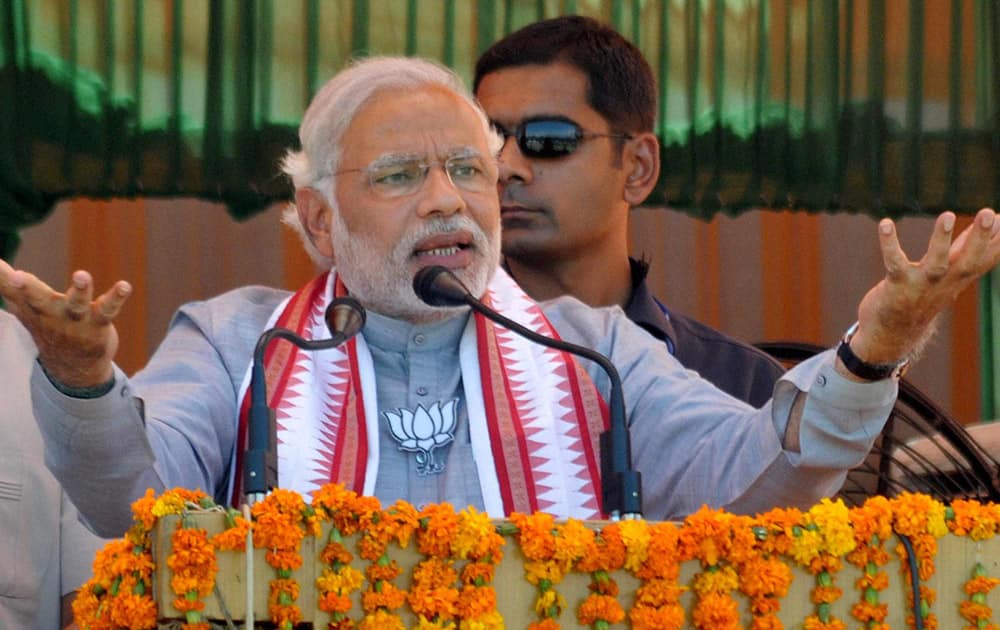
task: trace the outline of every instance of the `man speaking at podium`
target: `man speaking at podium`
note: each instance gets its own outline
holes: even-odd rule
[[[622,376],[635,465],[643,478],[646,518],[679,518],[705,504],[748,513],[782,505],[809,505],[838,489],[846,470],[864,457],[890,411],[896,392],[895,370],[929,334],[934,318],[964,288],[1000,260],[999,225],[992,210],[981,210],[971,227],[953,239],[954,214],[938,217],[924,257],[913,263],[901,252],[892,221],[880,222],[878,238],[888,274],[858,306],[859,324],[839,354],[833,349],[795,367],[776,384],[773,399],[759,410],[728,396],[679,365],[659,342],[631,323],[618,308],[593,309],[569,297],[536,305],[499,267],[500,221],[496,157],[502,141],[458,78],[448,70],[419,59],[375,58],[359,61],[333,78],[315,97],[300,126],[301,151],[290,151],[283,164],[296,189],[288,220],[301,229],[307,247],[330,271],[295,293],[251,286],[181,308],[149,365],[130,380],[112,362],[119,342],[114,322],[131,289],[123,280],[98,296],[90,274],[76,271],[65,293],[58,293],[31,275],[0,262],[0,291],[34,338],[40,353],[32,379],[34,407],[47,445],[47,462],[98,534],[120,535],[130,523],[129,504],[147,488],[199,487],[222,501],[239,498],[237,462],[244,448],[246,387],[255,341],[276,324],[312,339],[328,336],[322,315],[331,299],[349,293],[368,310],[362,333],[332,351],[307,353],[276,346],[267,363],[269,401],[277,416],[279,486],[305,493],[333,480],[381,499],[472,505],[493,515],[541,510],[563,517],[601,517],[597,434],[605,428],[609,380],[596,366],[515,335],[465,308],[428,307],[413,291],[413,275],[432,264],[450,268],[473,294],[542,335],[559,337],[608,355]]]

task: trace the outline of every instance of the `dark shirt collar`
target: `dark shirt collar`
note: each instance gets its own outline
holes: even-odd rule
[[[630,300],[625,308],[626,315],[634,322],[668,345],[672,353],[676,345],[676,333],[670,319],[666,307],[655,298],[650,291],[646,279],[649,267],[648,263],[629,257],[632,280],[632,294]]]
[[[624,310],[628,318],[646,330],[659,340],[664,341],[672,354],[676,346],[676,333],[670,320],[667,308],[653,296],[645,280],[649,269],[648,262],[629,257],[630,264],[632,291],[630,299]],[[516,281],[505,259],[501,265],[507,273]]]

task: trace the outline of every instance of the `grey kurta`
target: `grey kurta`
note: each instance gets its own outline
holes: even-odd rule
[[[0,428],[4,441],[0,458],[0,573],[0,628],[50,630],[60,628],[60,601],[62,596],[75,590],[90,576],[94,554],[105,542],[92,534],[78,521],[77,512],[43,462],[43,443],[32,414],[28,385],[36,351],[29,335],[13,316],[0,310],[0,371],[3,393],[0,397]]]
[[[852,383],[835,372],[832,351],[798,365],[778,382],[772,402],[758,410],[728,396],[684,368],[656,340],[630,322],[618,308],[593,309],[567,296],[542,305],[559,336],[609,356],[622,374],[636,466],[643,475],[645,517],[652,519],[679,518],[706,504],[749,513],[781,505],[807,506],[838,490],[847,469],[862,460],[889,413],[897,392],[895,382]],[[122,533],[130,523],[129,503],[147,488],[200,487],[224,501],[236,437],[237,395],[256,341],[273,309],[288,293],[261,287],[249,287],[182,307],[148,366],[130,380],[118,370],[113,391],[97,399],[73,399],[60,393],[37,367],[31,380],[36,412],[47,443],[47,462],[93,526],[106,535]],[[430,400],[463,396],[455,381],[458,337],[465,315],[451,323],[417,326],[371,317],[364,331],[379,367],[379,405],[412,406],[417,387],[434,387]],[[376,485],[382,500],[447,501],[460,506],[474,502],[467,487],[425,475],[417,492],[407,472],[407,484]],[[800,454],[781,450],[781,440],[795,399],[803,394]],[[420,333],[443,344],[436,353],[418,357],[413,341]],[[454,471],[456,458],[472,459],[466,442],[457,438],[450,448],[447,465]],[[390,458],[380,463],[379,477],[398,478],[398,467],[406,458]],[[597,366],[585,365],[599,390],[607,397],[608,379]],[[428,369],[445,376],[437,384],[416,382]],[[145,415],[141,415],[137,397],[144,400]]]

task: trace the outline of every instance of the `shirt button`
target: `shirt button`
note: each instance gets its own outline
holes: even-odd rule
[[[428,388],[423,386],[419,386],[418,388],[417,386],[416,393],[420,396],[426,396],[428,393]]]
[[[827,380],[826,376],[821,374],[817,378],[817,384],[822,387],[826,385],[827,381]]]
[[[420,345],[424,343],[425,339],[425,335],[421,333],[419,333],[415,335],[414,334],[413,341],[416,345]]]

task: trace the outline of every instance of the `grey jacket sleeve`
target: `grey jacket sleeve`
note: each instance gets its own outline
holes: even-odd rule
[[[168,334],[146,367],[130,379],[116,367],[114,388],[106,395],[92,399],[69,398],[57,390],[36,364],[32,379],[33,404],[46,444],[46,462],[91,528],[102,536],[120,536],[131,524],[131,503],[150,488],[158,493],[173,486],[201,490],[225,503],[235,444],[239,385],[252,357],[253,346],[275,306],[286,293],[260,288],[247,288],[226,294],[207,302],[185,305],[173,319]]]
[[[618,308],[589,309],[570,298],[560,298],[545,304],[546,313],[563,338],[593,348],[609,356],[620,372],[630,424],[634,466],[642,473],[645,517],[652,519],[677,519],[698,510],[703,504],[740,513],[753,513],[779,506],[807,507],[838,490],[848,470],[864,458],[889,415],[897,390],[895,381],[856,384],[835,372],[833,351],[823,353],[793,368],[776,383],[772,400],[758,410],[726,394],[680,365],[659,342],[631,323]],[[801,413],[801,453],[783,450],[782,441],[791,413]],[[595,365],[586,367],[605,396],[610,382]],[[792,411],[800,397],[799,411]]]

